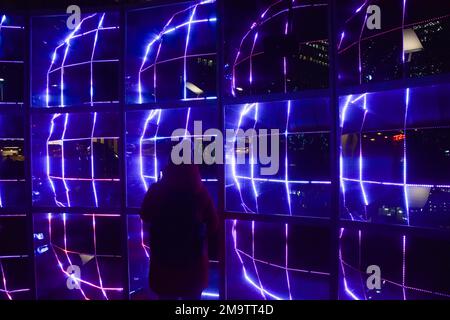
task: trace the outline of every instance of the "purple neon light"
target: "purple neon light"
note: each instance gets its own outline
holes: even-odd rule
[[[403,140],[404,141],[403,166],[403,175],[404,191],[405,203],[407,222],[408,226],[410,224],[409,213],[409,203],[408,199],[407,180],[407,136],[406,138],[407,130],[406,132],[407,125],[407,121],[409,105],[409,88],[407,88],[405,92],[405,107],[404,128],[404,134],[405,136]]]
[[[9,29],[22,29],[23,31],[24,27],[22,26],[18,26],[4,25],[7,21],[7,17],[6,15],[2,15],[0,21],[0,39],[2,36],[2,31],[5,32],[4,29],[8,30]],[[15,101],[0,101],[0,105],[23,105],[23,102]],[[0,60],[0,63],[5,64],[23,64],[24,62],[25,61],[11,60]],[[0,201],[0,207],[2,206],[1,203],[1,198]],[[0,46],[1,48],[1,43]]]
[[[254,252],[255,240],[254,236],[255,226],[255,221],[252,221],[252,252],[248,253],[238,248],[238,235],[237,230],[238,221],[234,219],[232,227],[232,234],[234,251],[240,262],[242,269],[244,279],[256,290],[257,290],[263,299],[288,300],[296,299],[292,296],[289,272],[294,273],[300,273],[313,274],[323,276],[330,276],[330,274],[325,272],[310,270],[294,268],[288,266],[288,241],[289,237],[288,230],[288,225],[285,225],[285,233],[286,237],[285,248],[285,261],[284,265],[280,265],[267,261],[256,258]],[[256,263],[267,265],[273,268],[284,270],[286,275],[286,280],[288,291],[286,295],[281,295],[272,291],[269,291],[268,288],[263,286],[256,265]],[[246,265],[243,260],[243,256],[251,260],[251,265],[254,269],[257,280],[252,279],[248,274]]]
[[[368,13],[364,12],[365,18],[362,24],[361,32],[359,38],[355,41],[349,44],[345,47],[341,49],[341,47],[345,34],[345,30],[341,34],[341,39],[338,46],[338,53],[340,54],[348,50],[357,44],[358,48],[359,74],[360,84],[362,80],[361,67],[361,42],[390,33],[396,31],[400,31],[403,33],[404,28],[410,28],[420,24],[422,24],[444,19],[450,17],[450,14],[448,14],[436,17],[430,19],[426,19],[407,24],[405,24],[407,2],[406,0],[402,0],[402,12],[401,25],[387,30],[383,30],[374,34],[372,34],[363,38],[362,35],[366,21]],[[370,0],[365,0],[363,4],[346,20],[345,24],[346,24],[361,12],[363,8],[369,5]],[[404,44],[402,39],[402,47],[401,60],[404,65],[405,59]]]
[[[288,22],[287,13],[290,10],[296,10],[313,7],[325,6],[328,4],[323,3],[300,5],[294,5],[290,8],[286,8],[286,2],[279,0],[273,3],[266,8],[262,12],[255,21],[251,23],[248,30],[241,39],[232,67],[231,92],[233,96],[236,96],[236,89],[240,86],[237,84],[236,73],[236,68],[243,62],[248,60],[249,64],[249,75],[248,80],[250,87],[253,83],[254,74],[252,61],[253,57],[265,53],[263,52],[259,52],[253,53],[257,44],[258,30],[261,26],[278,16],[286,13],[286,23],[283,32],[286,36],[290,32],[291,27]],[[245,42],[250,35],[253,35],[251,49],[248,56],[241,57],[243,50],[243,46]],[[282,65],[283,67],[283,75],[285,86],[285,90],[286,92],[287,61],[286,57],[283,57]]]
[[[103,23],[106,13],[100,14],[95,13],[83,18],[73,31],[66,37],[64,41],[55,48],[52,55],[51,62],[46,75],[46,107],[50,107],[51,102],[50,99],[50,74],[56,71],[60,71],[60,101],[59,106],[64,108],[64,69],[86,64],[90,64],[90,80],[89,91],[90,100],[88,103],[92,106],[97,103],[118,103],[114,101],[108,101],[102,102],[94,101],[94,90],[93,67],[94,63],[114,62],[118,62],[118,59],[98,60],[93,59],[98,39],[98,35],[101,30],[103,32],[111,30],[115,30],[119,28],[118,26],[108,27],[103,27]],[[66,65],[65,63],[69,52],[71,40],[79,38],[93,33],[95,33],[93,47],[90,60]],[[82,33],[81,28],[84,22],[98,16],[100,16],[99,21],[96,29],[93,29]],[[64,50],[61,63],[59,66],[55,66],[59,51]]]
[[[91,182],[93,193],[94,206],[99,207],[96,183],[97,181],[108,182],[117,182],[121,179],[113,178],[95,178],[94,153],[94,140],[101,139],[118,139],[118,137],[107,137],[95,136],[95,131],[98,115],[95,111],[92,118],[91,132],[89,137],[83,138],[67,138],[65,137],[69,122],[69,114],[54,114],[51,121],[49,133],[46,143],[46,173],[52,192],[53,192],[55,204],[60,207],[71,207],[70,189],[67,183],[69,181]],[[90,155],[89,160],[90,176],[89,178],[75,177],[70,177],[66,175],[65,155],[64,143],[68,141],[82,141],[84,140],[88,140],[90,144]],[[52,174],[52,168],[50,164],[50,145],[57,145],[61,146],[61,172],[56,174]],[[55,121],[59,121],[63,119],[64,128],[61,136],[55,139],[54,135]],[[65,200],[61,202],[58,198],[58,191],[55,184],[55,180],[62,182],[65,195]]]
[[[205,0],[175,13],[167,22],[160,33],[154,36],[147,45],[138,74],[138,103],[140,104],[144,103],[143,91],[147,89],[143,87],[142,81],[143,73],[147,70],[153,67],[153,88],[154,101],[157,101],[157,65],[180,59],[183,59],[183,100],[191,100],[187,96],[187,88],[186,84],[188,80],[187,63],[187,58],[194,57],[208,56],[215,55],[215,53],[209,53],[189,54],[189,44],[191,29],[194,25],[209,23],[218,21],[215,17],[200,19],[202,18],[195,19],[197,7],[215,3],[215,0]],[[158,61],[163,41],[166,35],[183,28],[187,28],[187,34],[185,42],[184,55],[170,59]],[[174,26],[172,25],[172,21],[178,16],[186,12],[190,12],[189,20]],[[148,57],[155,43],[157,45],[156,54],[153,61],[149,61]],[[216,98],[214,97],[205,97],[208,98]]]
[[[410,208],[408,192],[409,188],[421,187],[434,188],[450,188],[450,184],[419,183],[421,184],[408,183],[407,170],[407,166],[408,162],[407,157],[407,138],[406,136],[408,128],[408,115],[410,100],[410,88],[405,89],[404,106],[404,121],[403,126],[401,129],[405,137],[403,140],[403,151],[402,180],[401,182],[389,181],[377,181],[364,179],[364,157],[362,145],[362,135],[364,127],[364,123],[367,115],[370,111],[367,102],[367,98],[368,92],[355,97],[349,94],[346,98],[341,111],[341,129],[344,129],[347,114],[349,109],[354,107],[361,108],[364,113],[364,115],[360,129],[358,133],[360,138],[359,169],[359,177],[358,179],[346,177],[342,152],[342,145],[340,151],[340,176],[341,190],[343,197],[343,203],[344,207],[349,214],[351,219],[354,220],[351,210],[346,205],[346,182],[354,182],[359,183],[365,210],[370,200],[367,196],[365,189],[365,184],[370,184],[403,187],[403,193],[406,216],[406,222],[408,226],[410,223]],[[384,131],[382,130],[377,130],[376,132]]]
[[[0,267],[1,281],[2,287],[0,287],[0,293],[2,293],[6,296],[8,300],[13,300],[13,298],[14,294],[22,292],[27,292],[31,290],[29,288],[17,289],[10,289],[8,288],[6,274],[2,263],[2,259],[10,258],[8,257],[0,257]]]
[[[123,291],[123,288],[111,287],[104,287],[99,265],[98,260],[99,257],[116,258],[120,258],[120,256],[104,255],[97,255],[97,248],[96,217],[103,218],[112,216],[116,217],[120,217],[120,215],[104,215],[90,214],[92,217],[92,225],[94,250],[93,259],[96,265],[98,281],[98,284],[86,280],[82,278],[78,278],[73,275],[68,273],[65,268],[73,264],[69,255],[80,255],[85,253],[75,251],[68,249],[67,224],[66,225],[67,219],[66,213],[62,214],[63,220],[63,240],[64,246],[63,248],[52,242],[52,220],[53,218],[51,213],[47,214],[49,238],[49,243],[60,270],[66,277],[73,279],[80,287],[80,292],[85,300],[90,300],[82,286],[90,287],[92,289],[96,289],[101,292],[105,299],[109,299],[107,292],[112,291]],[[59,252],[66,259],[61,259]]]
[[[400,262],[399,266],[401,269],[402,278],[401,283],[384,278],[381,279],[383,284],[384,283],[390,284],[402,290],[402,299],[407,301],[406,290],[415,291],[441,297],[450,298],[450,293],[440,292],[427,289],[414,287],[407,285],[406,280],[407,267],[406,263],[407,257],[407,236],[403,235],[400,240],[401,240],[402,255],[400,258]],[[342,240],[345,230],[341,227],[339,239],[340,239],[339,246],[339,257],[341,269],[341,276],[345,292],[348,296],[350,298],[354,300],[363,300],[363,298],[356,295],[354,288],[351,288],[347,280],[345,269],[346,268],[356,272],[360,275],[360,278],[367,277],[365,268],[362,268],[361,261],[362,254],[361,231],[358,232],[359,236],[358,247],[358,256],[359,266],[357,267],[353,266],[347,262],[345,260],[342,254],[342,248],[343,244]],[[364,299],[367,299],[366,292],[367,288],[365,282],[361,281],[359,284],[360,287],[358,291],[364,292]],[[357,283],[352,283],[352,285],[357,285]]]

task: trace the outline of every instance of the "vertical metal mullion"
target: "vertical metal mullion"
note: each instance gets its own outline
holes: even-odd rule
[[[331,265],[330,288],[330,299],[337,300],[339,291],[339,224],[340,218],[339,214],[340,208],[340,172],[339,159],[340,137],[339,107],[337,91],[337,70],[336,66],[337,60],[337,54],[336,39],[337,35],[336,16],[336,0],[328,0],[328,27],[329,49],[329,77],[330,99],[331,117],[332,121],[330,145],[330,162],[332,175],[331,180],[332,195],[331,200],[331,218],[330,222],[331,238],[331,244],[330,257]]]
[[[217,58],[217,70],[216,74],[217,96],[218,120],[218,125],[221,132],[224,133],[224,107],[223,103],[224,87],[223,83],[224,75],[224,13],[224,4],[222,0],[218,0],[216,3],[217,17],[217,34],[216,38]],[[220,248],[219,253],[219,269],[220,281],[219,292],[221,300],[226,298],[226,228],[224,212],[225,210],[225,167],[223,163],[218,166],[218,185],[219,189],[218,196],[219,225],[219,244]]]
[[[31,130],[31,124],[32,118],[31,110],[32,106],[31,89],[31,81],[32,77],[31,72],[31,65],[32,31],[31,32],[32,21],[31,16],[28,11],[25,17],[25,35],[24,58],[24,102],[23,106],[24,132],[24,136],[25,140],[24,144],[25,166],[25,190],[24,199],[27,218],[27,245],[30,269],[29,276],[33,299],[37,300],[36,274],[34,248],[34,236],[32,204],[32,182],[31,139],[32,135]]]
[[[120,128],[120,144],[119,148],[120,162],[120,172],[121,204],[121,216],[122,232],[121,236],[123,268],[123,299],[130,300],[129,277],[128,241],[128,218],[126,208],[127,204],[126,175],[126,140],[126,117],[125,108],[126,98],[125,87],[126,43],[126,9],[124,3],[120,7],[120,38],[119,42],[122,49],[120,54],[119,71],[119,106]]]

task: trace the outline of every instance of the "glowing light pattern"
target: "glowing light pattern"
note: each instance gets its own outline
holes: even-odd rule
[[[68,245],[69,237],[67,226],[67,215],[64,213],[55,216],[62,216],[63,224],[63,247],[62,247],[54,242],[54,229],[53,224],[54,216],[51,212],[47,214],[49,242],[49,246],[57,263],[59,269],[64,276],[71,279],[80,287],[79,292],[83,299],[87,300],[94,299],[99,299],[102,295],[105,300],[111,299],[108,295],[109,292],[120,292],[124,289],[120,287],[106,287],[103,285],[104,281],[102,278],[100,266],[98,260],[99,258],[106,259],[115,258],[120,259],[123,258],[119,255],[97,254],[97,240],[96,219],[113,218],[120,218],[120,215],[116,214],[87,214],[82,216],[91,217],[92,219],[92,234],[93,252],[81,252],[69,249]],[[75,258],[79,261],[83,255],[93,257],[86,263],[95,263],[95,267],[97,274],[97,279],[94,281],[88,281],[81,276],[79,278],[74,275],[67,272],[67,268],[72,265]],[[89,296],[88,292],[94,292],[100,292],[101,295]]]
[[[188,96],[187,83],[189,80],[189,74],[187,66],[187,62],[189,58],[214,57],[216,52],[196,52],[197,48],[189,48],[192,29],[208,27],[212,23],[217,21],[216,17],[205,16],[196,14],[197,8],[207,6],[213,6],[216,0],[206,0],[197,3],[175,13],[167,22],[160,33],[154,36],[146,46],[145,53],[138,74],[138,103],[141,104],[149,101],[143,96],[150,90],[153,101],[158,101],[157,87],[163,85],[169,84],[158,84],[158,77],[157,66],[166,63],[173,62],[179,60],[183,60],[183,70],[182,74],[183,80],[183,86],[180,98],[184,100],[211,99],[215,99],[215,96],[200,96],[201,94],[194,97]],[[161,50],[165,50],[162,45],[168,35],[172,36],[173,32],[185,32],[186,36],[183,55],[163,60],[159,60]],[[151,89],[144,86],[143,81],[148,76],[154,86]],[[179,21],[181,17],[188,15],[187,21],[174,23],[174,21]]]
[[[30,290],[29,288],[13,289],[11,289],[8,285],[7,277],[5,269],[2,263],[2,261],[10,258],[25,258],[28,256],[10,256],[6,257],[0,256],[0,277],[1,275],[0,284],[0,294],[5,296],[8,300],[13,300],[15,294],[25,292],[29,292]]]
[[[389,29],[383,29],[374,34],[370,32],[367,36],[363,36],[366,23],[368,17],[367,12],[367,8],[372,4],[377,4],[377,2],[372,0],[361,0],[361,4],[352,14],[352,15],[345,20],[344,30],[341,31],[340,38],[337,48],[338,50],[338,54],[342,54],[356,46],[358,51],[358,74],[359,84],[363,83],[362,57],[361,48],[361,44],[367,41],[372,40],[378,37],[381,37],[393,32],[396,32],[419,25],[429,23],[434,21],[446,19],[450,17],[450,14],[435,17],[406,24],[405,21],[407,4],[407,0],[396,0],[401,2],[402,9],[401,18],[401,25],[393,27]],[[358,32],[358,39],[353,41],[347,35],[352,33],[350,32],[346,32],[347,24],[358,18],[361,24],[360,32]],[[401,56],[400,58],[403,65],[405,62],[405,54],[402,48]],[[399,44],[403,49],[403,42]]]
[[[410,88],[396,90],[395,96],[399,99],[400,107],[396,112],[396,121],[394,125],[392,118],[386,118],[390,126],[385,128],[384,115],[376,112],[381,107],[378,103],[382,103],[382,93],[364,93],[360,95],[348,95],[341,98],[341,108],[340,117],[343,136],[359,136],[359,148],[358,155],[354,155],[344,158],[342,151],[343,145],[340,146],[340,180],[344,217],[353,220],[369,221],[374,218],[370,194],[373,193],[373,197],[379,199],[374,201],[380,201],[381,192],[375,194],[375,189],[369,186],[386,186],[394,187],[400,193],[398,202],[402,212],[401,223],[408,225],[415,224],[419,222],[411,222],[411,208],[414,204],[410,198],[412,192],[418,188],[445,189],[450,189],[450,182],[442,181],[436,184],[431,179],[415,183],[408,178],[408,145],[413,137],[409,138],[416,131],[449,128],[445,124],[433,126],[419,126],[411,124],[418,115],[410,114],[413,94]],[[367,179],[366,175],[370,174],[367,167],[368,161],[364,154],[371,143],[379,138],[391,143],[395,142],[399,149],[398,162],[399,166],[397,170],[398,178]],[[353,201],[351,208],[347,202],[348,184],[352,187],[352,192],[361,192],[360,200]],[[365,128],[366,117],[371,117],[369,128]],[[359,175],[351,170],[356,163]],[[380,129],[376,129],[374,119],[379,122]],[[413,107],[417,110],[418,102],[414,102]],[[425,88],[420,90],[416,92],[425,92]],[[353,116],[349,122],[349,114]],[[362,144],[363,138],[368,139]],[[371,139],[368,135],[375,137]],[[369,217],[367,211],[371,212]],[[397,133],[392,136],[392,132]]]
[[[358,231],[359,236],[358,247],[358,256],[359,266],[355,266],[348,263],[342,253],[343,241],[343,237],[347,231],[342,227],[340,231],[339,254],[340,267],[341,275],[341,279],[345,293],[349,299],[356,300],[367,300],[368,298],[366,294],[367,290],[366,282],[361,279],[366,279],[367,275],[365,268],[361,264],[362,249],[361,238],[361,230]],[[402,253],[399,259],[399,268],[401,268],[401,282],[395,281],[382,277],[381,282],[383,287],[389,285],[401,290],[402,294],[399,296],[390,298],[407,300],[407,292],[418,292],[429,295],[432,297],[450,298],[450,292],[441,292],[428,289],[410,286],[406,283],[407,263],[406,265],[408,251],[407,250],[407,236],[405,234],[399,238],[400,243],[399,244]],[[358,275],[358,279],[350,282],[346,274],[351,272]],[[356,292],[363,292],[364,296],[357,295]],[[384,291],[382,286],[381,293]]]
[[[289,15],[292,10],[298,10],[315,7],[327,6],[327,3],[304,4],[306,5],[295,4],[294,0],[292,6],[288,6],[286,1],[278,0],[266,8],[258,17],[255,21],[250,24],[249,30],[245,33],[240,42],[238,50],[233,62],[232,67],[231,92],[233,96],[236,96],[236,91],[241,91],[237,88],[242,88],[248,82],[250,88],[252,87],[254,78],[253,57],[264,54],[264,52],[257,43],[258,33],[262,26],[270,21],[274,18],[280,16],[286,17],[286,22],[282,31],[286,35],[292,32],[292,28],[289,24]],[[244,63],[248,63],[249,75],[247,79],[237,79],[236,75],[237,69]],[[282,57],[282,61],[280,62],[283,68],[282,73],[283,75],[284,91],[287,92],[287,76],[288,72],[287,67],[287,57]],[[248,53],[243,49],[248,46],[250,49]],[[245,42],[250,41],[250,46]]]
[[[247,213],[259,213],[258,202],[259,193],[258,192],[258,185],[261,184],[281,183],[285,184],[286,200],[288,206],[286,214],[292,215],[291,192],[291,185],[328,185],[332,182],[328,180],[291,180],[289,177],[288,137],[300,132],[289,132],[289,123],[294,120],[291,116],[292,108],[292,101],[286,101],[286,114],[285,129],[283,134],[285,138],[285,147],[284,160],[280,161],[285,166],[284,171],[284,178],[276,178],[261,176],[255,176],[256,159],[253,158],[252,145],[249,146],[249,162],[250,174],[245,170],[248,165],[237,165],[237,136],[238,130],[256,129],[258,122],[258,103],[252,103],[244,104],[240,110],[239,117],[235,129],[235,133],[231,142],[233,147],[228,149],[226,157],[230,162],[230,171],[234,183],[226,188],[234,187],[239,194],[242,210]],[[250,181],[254,205],[250,204],[243,195],[241,181]]]
[[[240,262],[242,268],[243,276],[247,283],[257,290],[263,299],[267,300],[271,299],[276,300],[291,300],[295,299],[291,290],[291,283],[289,273],[295,273],[312,274],[327,277],[331,275],[326,272],[288,267],[288,227],[286,223],[285,228],[285,234],[286,238],[285,251],[285,264],[281,265],[268,261],[263,260],[255,257],[255,221],[252,221],[251,230],[252,234],[251,238],[252,244],[252,252],[248,253],[238,247],[238,239],[237,226],[240,222],[237,220],[233,220],[232,229],[232,238],[234,251]],[[287,292],[280,293],[266,287],[263,284],[257,268],[256,263],[263,264],[279,270],[284,270],[286,277]],[[249,276],[249,268],[254,270],[256,276],[256,280]],[[251,260],[250,265],[244,262],[244,257]]]
[[[92,115],[90,137],[68,138],[65,137],[69,125],[70,114],[55,114],[52,116],[49,133],[46,143],[46,173],[49,184],[53,193],[55,204],[59,207],[68,207],[72,206],[70,197],[71,189],[68,182],[90,182],[93,197],[92,202],[94,207],[99,207],[99,205],[96,182],[117,182],[121,180],[117,178],[97,178],[95,171],[95,148],[94,144],[103,140],[118,140],[120,137],[107,136],[95,136],[95,131],[98,115],[96,111]],[[66,152],[64,146],[67,142],[81,142],[86,140],[89,144],[89,177],[83,177],[79,176],[71,177],[66,175]],[[53,160],[55,156],[55,145],[61,149],[56,149],[56,154],[60,155],[61,159],[61,165],[59,169],[52,167]],[[62,133],[57,134],[55,131],[55,126],[59,127],[63,127]],[[81,162],[81,157],[77,159]]]
[[[65,84],[64,73],[66,69],[83,65],[89,65],[90,69],[89,86],[89,93],[90,101],[85,101],[84,103],[92,106],[99,103],[118,103],[118,101],[95,101],[95,85],[94,64],[101,63],[114,62],[118,63],[119,59],[95,59],[95,52],[98,40],[99,34],[105,32],[116,30],[119,28],[118,26],[104,27],[103,22],[106,14],[94,13],[83,18],[73,31],[65,38],[63,42],[54,49],[46,77],[46,91],[45,93],[46,107],[56,106],[63,107],[65,106],[65,94],[64,96]],[[71,41],[94,33],[94,39],[90,56],[90,60],[67,64],[66,62],[71,46]],[[53,102],[49,91],[51,90],[50,79],[51,74],[56,72],[60,72],[59,95],[59,99],[55,98]],[[86,21],[98,18],[97,28],[85,31],[81,31]]]
[[[403,182],[377,181],[373,181],[364,179],[364,160],[362,139],[363,141],[364,126],[368,112],[370,112],[367,102],[368,94],[367,93],[359,95],[355,98],[352,94],[346,97],[342,107],[340,116],[341,120],[341,130],[345,129],[345,121],[350,108],[359,108],[363,113],[361,124],[358,134],[359,138],[359,156],[358,161],[359,179],[347,178],[344,166],[345,162],[342,152],[342,144],[340,147],[340,177],[341,191],[343,199],[343,206],[353,221],[355,218],[355,214],[352,214],[351,210],[346,204],[346,182],[355,182],[359,183],[364,210],[364,217],[358,217],[368,221],[367,208],[369,201],[365,188],[365,184],[369,184],[404,187],[404,194],[406,213],[406,222],[409,226],[409,205],[407,189],[409,187],[431,186],[432,187],[446,187],[445,185],[425,184],[407,184],[407,168],[406,137],[403,140],[404,145],[403,158]],[[405,91],[404,125],[402,129],[406,135],[409,100],[409,87]]]

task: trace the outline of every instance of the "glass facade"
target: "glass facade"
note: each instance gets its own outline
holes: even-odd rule
[[[162,173],[179,141],[190,140],[193,152],[204,151],[210,141],[221,141],[216,130],[223,132],[224,147],[212,153],[218,164],[199,164],[202,179],[218,210],[223,229],[209,239],[209,285],[202,295],[202,299],[349,299],[449,299],[450,157],[449,53],[450,11],[445,0],[432,0],[433,6],[418,0],[341,1],[201,0],[83,10],[79,24],[73,29],[67,28],[68,15],[31,12],[24,14],[0,13],[0,299],[157,299],[148,287],[150,229],[138,218],[141,204],[148,187],[162,178]],[[256,161],[251,138],[268,141],[265,163]],[[367,285],[371,269],[381,271],[381,287],[374,289]],[[377,7],[382,9],[381,29],[377,28]]]

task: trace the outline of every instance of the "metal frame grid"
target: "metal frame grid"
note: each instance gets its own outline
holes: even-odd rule
[[[216,77],[217,89],[217,98],[213,100],[201,99],[197,100],[151,102],[140,104],[126,104],[125,81],[125,64],[127,57],[126,41],[127,11],[139,8],[145,8],[149,6],[132,6],[122,5],[118,8],[92,8],[92,12],[98,9],[102,12],[113,11],[120,12],[120,32],[121,52],[119,62],[119,81],[117,89],[119,93],[119,101],[114,106],[114,110],[104,105],[96,105],[92,98],[88,106],[74,106],[39,108],[32,108],[31,77],[31,63],[32,16],[51,14],[55,12],[47,12],[19,13],[26,16],[25,30],[27,37],[25,49],[24,99],[23,110],[19,111],[24,116],[25,130],[25,155],[28,160],[31,156],[31,121],[34,115],[42,114],[114,111],[120,113],[120,145],[119,149],[120,169],[121,205],[119,209],[107,210],[111,214],[120,214],[122,223],[123,290],[123,299],[129,299],[129,278],[127,232],[127,215],[137,213],[136,209],[127,207],[125,144],[126,124],[125,120],[126,112],[136,110],[165,109],[181,107],[208,107],[212,105],[218,105],[217,119],[220,128],[224,126],[224,106],[232,104],[289,100],[317,97],[328,97],[330,101],[330,108],[332,115],[330,167],[331,166],[332,209],[330,218],[321,218],[294,216],[287,216],[233,212],[225,211],[225,197],[224,190],[225,170],[223,165],[219,167],[218,180],[219,190],[218,209],[221,214],[220,272],[221,276],[220,299],[226,298],[225,225],[226,220],[242,220],[274,222],[287,225],[294,224],[309,226],[318,226],[331,230],[331,249],[329,253],[331,262],[330,283],[330,299],[338,299],[339,287],[339,275],[341,266],[339,241],[343,228],[350,230],[360,230],[373,229],[392,234],[402,235],[404,240],[408,234],[419,234],[438,239],[450,239],[450,235],[444,231],[410,226],[386,225],[340,219],[340,183],[339,160],[340,139],[339,96],[350,94],[356,95],[365,93],[391,90],[395,88],[408,88],[430,84],[450,82],[450,75],[429,76],[422,78],[408,78],[380,83],[373,83],[342,87],[338,85],[336,68],[337,58],[337,50],[329,49],[329,85],[327,89],[308,90],[292,93],[257,95],[241,97],[229,97],[223,93],[228,89],[224,84],[224,8],[226,0],[217,0],[217,73]],[[106,213],[100,208],[72,207],[36,207],[32,205],[31,161],[26,161],[26,208],[29,258],[31,262],[30,273],[32,277],[30,290],[37,299],[36,288],[33,225],[33,215],[39,213],[91,214],[93,216]],[[328,0],[329,48],[337,48],[341,36],[337,27],[336,14],[336,0]],[[0,208],[1,214],[6,214],[12,210]],[[7,110],[2,107],[2,112],[12,112]],[[88,63],[94,64],[93,57]]]

